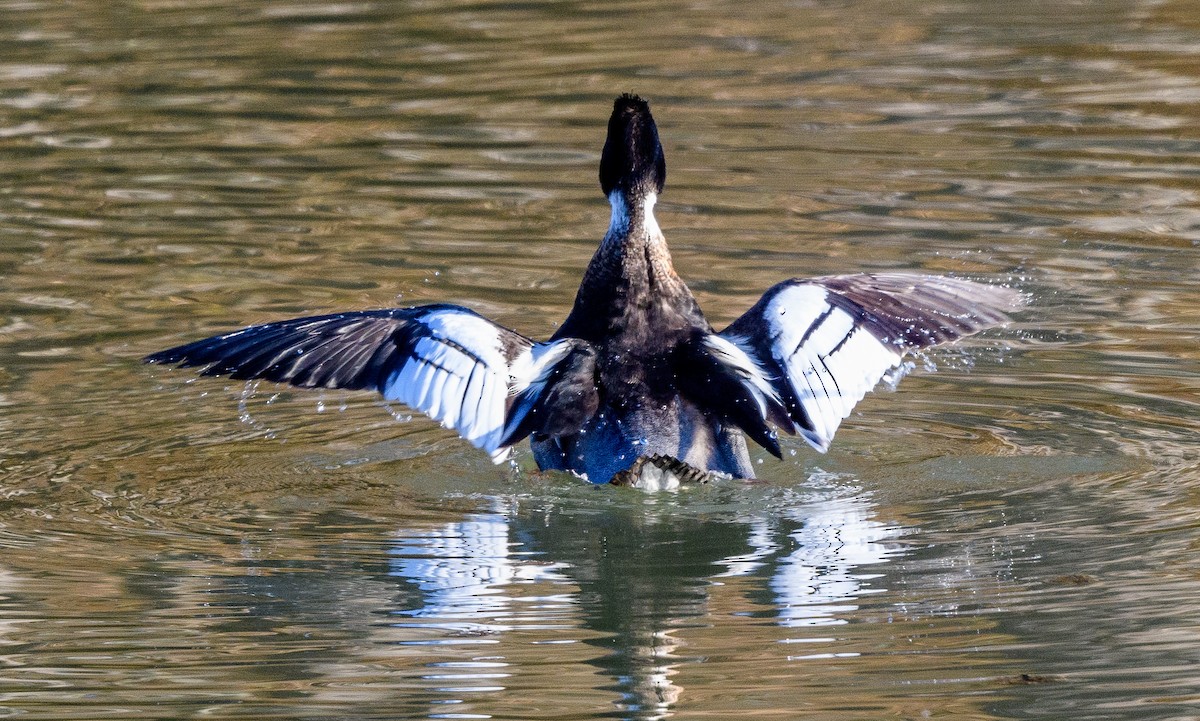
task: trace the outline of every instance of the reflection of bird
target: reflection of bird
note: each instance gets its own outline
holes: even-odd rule
[[[781,455],[772,426],[801,435],[812,447],[825,452],[842,418],[908,351],[956,339],[1004,321],[1003,309],[1015,305],[1018,296],[1010,290],[957,279],[893,273],[788,280],[769,289],[753,307],[719,334],[708,324],[691,292],[676,273],[652,210],[665,182],[665,158],[647,102],[626,94],[616,99],[600,164],[600,183],[612,206],[611,225],[585,273],[570,315],[550,340],[538,343],[460,306],[444,305],[352,312],[267,323],[150,355],[147,362],[205,366],[203,373],[240,379],[261,378],[306,387],[370,389],[419,409],[501,461],[511,446],[529,435],[540,468],[574,471],[602,484],[644,455],[668,455],[700,469],[749,478],[753,473],[743,433],[777,456]]]

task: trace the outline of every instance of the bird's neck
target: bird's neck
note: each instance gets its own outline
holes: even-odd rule
[[[654,193],[628,193],[618,189],[610,193],[611,218],[608,230],[587,271],[585,283],[594,275],[610,283],[620,280],[626,283],[651,285],[678,282],[664,236],[655,218],[653,211],[657,199]]]
[[[704,323],[702,315],[690,291],[674,270],[664,236],[653,215],[656,196],[652,193],[628,194],[618,189],[609,194],[612,213],[609,229],[585,272],[572,312],[557,335],[569,335],[590,340],[643,328],[659,328],[668,333]]]

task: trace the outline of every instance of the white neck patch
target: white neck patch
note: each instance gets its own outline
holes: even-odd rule
[[[619,189],[614,189],[608,196],[612,211],[609,229],[606,238],[620,238],[639,231],[639,229],[630,227],[631,219],[631,210],[625,192]],[[647,193],[643,198],[643,205],[641,215],[642,226],[640,230],[650,237],[661,237],[662,233],[653,214],[653,208],[656,203],[657,197],[655,193]]]

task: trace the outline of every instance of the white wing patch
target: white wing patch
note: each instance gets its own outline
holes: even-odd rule
[[[830,302],[826,289],[815,285],[797,285],[783,289],[765,306],[765,318],[772,341],[772,353],[786,373],[788,381],[813,429],[796,428],[810,445],[822,452],[827,450],[840,423],[867,392],[873,389],[887,371],[901,362],[901,349],[881,341],[859,325],[851,314]]]
[[[429,332],[419,337],[411,349],[409,359],[392,373],[379,390],[386,399],[401,402],[426,414],[447,428],[452,428],[473,445],[486,451],[497,464],[506,459],[509,449],[498,447],[508,391],[509,361],[504,352],[501,328],[474,314],[449,310],[437,310],[419,319]]]
[[[505,333],[511,341],[511,333],[474,314],[450,309],[434,311],[419,320],[427,330],[412,347],[408,361],[392,373],[380,390],[386,399],[401,402],[424,413],[445,427],[454,429],[466,440],[489,454],[496,464],[508,458],[509,447],[500,445],[504,437],[509,398],[535,383],[546,381],[550,368],[571,349],[568,341],[527,345],[511,358],[505,352]]]

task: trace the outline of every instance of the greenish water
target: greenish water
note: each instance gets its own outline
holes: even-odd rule
[[[0,715],[31,719],[338,718],[1198,719],[1200,703],[1200,5],[1193,2],[755,2],[555,3],[43,2],[0,2]],[[140,365],[144,353],[249,323],[334,310],[439,302],[463,303],[531,336],[547,336],[568,311],[581,272],[609,220],[595,172],[611,97],[627,90],[650,98],[665,142],[670,177],[657,212],[680,269],[717,326],[739,315],[766,287],[786,277],[896,268],[1018,284],[1032,303],[1009,327],[927,357],[895,392],[869,395],[823,457],[788,438],[782,463],[762,453],[761,483],[725,483],[660,496],[586,486],[566,476],[534,474],[527,449],[503,468],[433,424],[364,395],[255,386]]]

